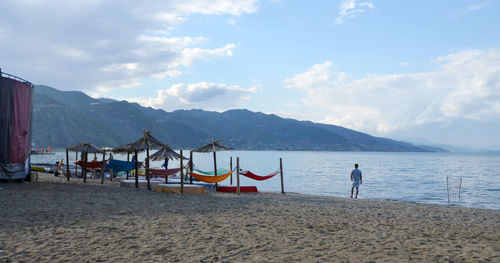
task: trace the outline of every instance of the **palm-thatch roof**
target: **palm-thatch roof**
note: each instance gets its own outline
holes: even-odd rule
[[[209,144],[206,145],[196,149],[192,150],[192,152],[213,152],[227,150],[231,150],[234,148],[224,146],[220,144],[220,140],[216,141],[211,140]]]
[[[151,190],[150,184],[149,169],[149,150],[153,148],[159,148],[164,146],[163,144],[152,136],[151,135],[149,130],[144,130],[143,135],[138,141],[114,148],[112,151],[114,153],[124,153],[141,152],[146,150],[147,155],[146,158],[146,176],[148,189]],[[136,188],[138,188],[138,172],[136,167],[136,171],[135,182]],[[137,159],[135,161],[137,164]]]
[[[69,151],[76,151],[84,153],[104,153],[100,149],[93,145],[87,142],[83,142],[85,143],[82,143],[72,146],[65,148]]]
[[[166,159],[174,160],[175,159],[177,160],[181,158],[185,159],[185,160],[190,158],[188,158],[184,157],[179,154],[170,148],[169,145],[166,144],[156,152],[150,156],[150,159],[154,161],[162,161]]]
[[[152,136],[151,135],[149,130],[145,130],[144,132],[143,130],[143,135],[138,141],[120,146],[113,149],[112,152],[117,153],[124,153],[141,152],[147,150],[145,149],[158,148],[163,147],[163,144]]]
[[[113,148],[109,147],[101,147],[100,150],[106,152],[108,152],[112,151]]]

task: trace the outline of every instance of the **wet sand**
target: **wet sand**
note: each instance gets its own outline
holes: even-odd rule
[[[500,211],[430,205],[392,201],[369,200],[272,193],[245,194],[239,195],[213,192],[203,195],[182,195],[159,193],[144,189],[120,188],[118,180],[101,185],[99,180],[88,180],[84,185],[81,180],[73,179],[69,182],[44,173],[33,183],[0,183],[0,262],[262,262],[500,262]]]

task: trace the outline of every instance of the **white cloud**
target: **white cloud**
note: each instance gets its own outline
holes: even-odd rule
[[[240,103],[248,100],[252,94],[254,94],[260,89],[260,85],[254,85],[248,88],[243,88],[236,85],[230,86],[225,84],[221,84],[204,82],[189,84],[181,83],[172,85],[170,88],[157,91],[157,96],[148,98],[123,98],[132,102],[136,102],[142,105],[157,108],[161,108],[168,111],[180,109],[188,109],[201,108],[208,110],[223,111],[235,107]]]
[[[488,1],[486,2],[481,3],[474,5],[469,6],[468,5],[467,10],[472,11],[481,9],[486,7],[490,5],[490,2]]]
[[[6,40],[11,38],[11,28],[7,26],[2,26],[0,23],[0,40],[4,39]]]
[[[454,13],[450,16],[454,17],[458,17],[460,16],[469,14],[469,13],[477,11],[482,9],[490,5],[490,1],[486,1],[484,2],[468,6],[463,10],[457,13]]]
[[[355,18],[358,13],[362,13],[365,12],[370,9],[373,9],[374,7],[373,3],[367,2],[359,2],[358,4],[357,0],[344,0],[340,5],[340,9],[338,17],[335,20],[334,24],[339,25],[337,24],[341,24],[344,22],[344,18],[348,17],[349,18]]]
[[[0,58],[4,70],[24,76],[34,82],[51,85],[59,89],[82,90],[107,90],[140,85],[144,78],[153,77],[175,77],[183,74],[185,68],[200,60],[212,59],[232,55],[235,44],[227,43],[213,47],[202,46],[208,43],[206,37],[183,35],[174,37],[172,29],[190,19],[192,14],[215,15],[225,14],[237,16],[258,11],[258,0],[196,0],[176,1],[172,0],[158,1],[121,1],[117,0],[103,1],[90,0],[84,1],[68,1],[56,0],[36,1],[0,0],[0,50]]]
[[[305,72],[284,80],[288,88],[303,90],[307,95],[303,100],[304,104],[327,110],[323,122],[339,125],[372,133],[382,134],[396,130],[425,124],[445,121],[449,119],[462,118],[474,120],[500,120],[500,49],[491,49],[486,51],[476,50],[468,50],[454,53],[438,58],[434,62],[438,64],[434,71],[422,73],[377,75],[368,75],[359,79],[355,79],[345,72],[332,72],[331,61],[315,65]]]
[[[180,11],[182,15],[183,14],[199,13],[200,14],[222,14],[241,15],[247,13],[256,13],[258,8],[257,4],[258,0],[215,0],[211,1],[201,0],[192,0],[190,1],[173,1],[173,5],[175,9]]]

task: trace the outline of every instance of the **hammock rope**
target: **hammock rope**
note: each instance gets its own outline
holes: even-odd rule
[[[208,183],[217,183],[222,181],[229,177],[233,172],[234,170],[233,171],[229,171],[228,173],[220,175],[214,176],[209,176],[191,172],[189,174],[198,180],[201,181]]]
[[[264,176],[260,176],[253,173],[247,170],[248,171],[242,171],[241,170],[240,175],[242,175],[255,180],[261,181],[269,179],[280,173],[280,170],[277,171],[271,174]]]

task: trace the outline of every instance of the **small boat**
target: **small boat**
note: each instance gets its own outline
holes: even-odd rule
[[[50,173],[54,173],[55,169],[56,171],[57,166],[56,164],[44,163],[31,163],[31,170],[34,171]]]

